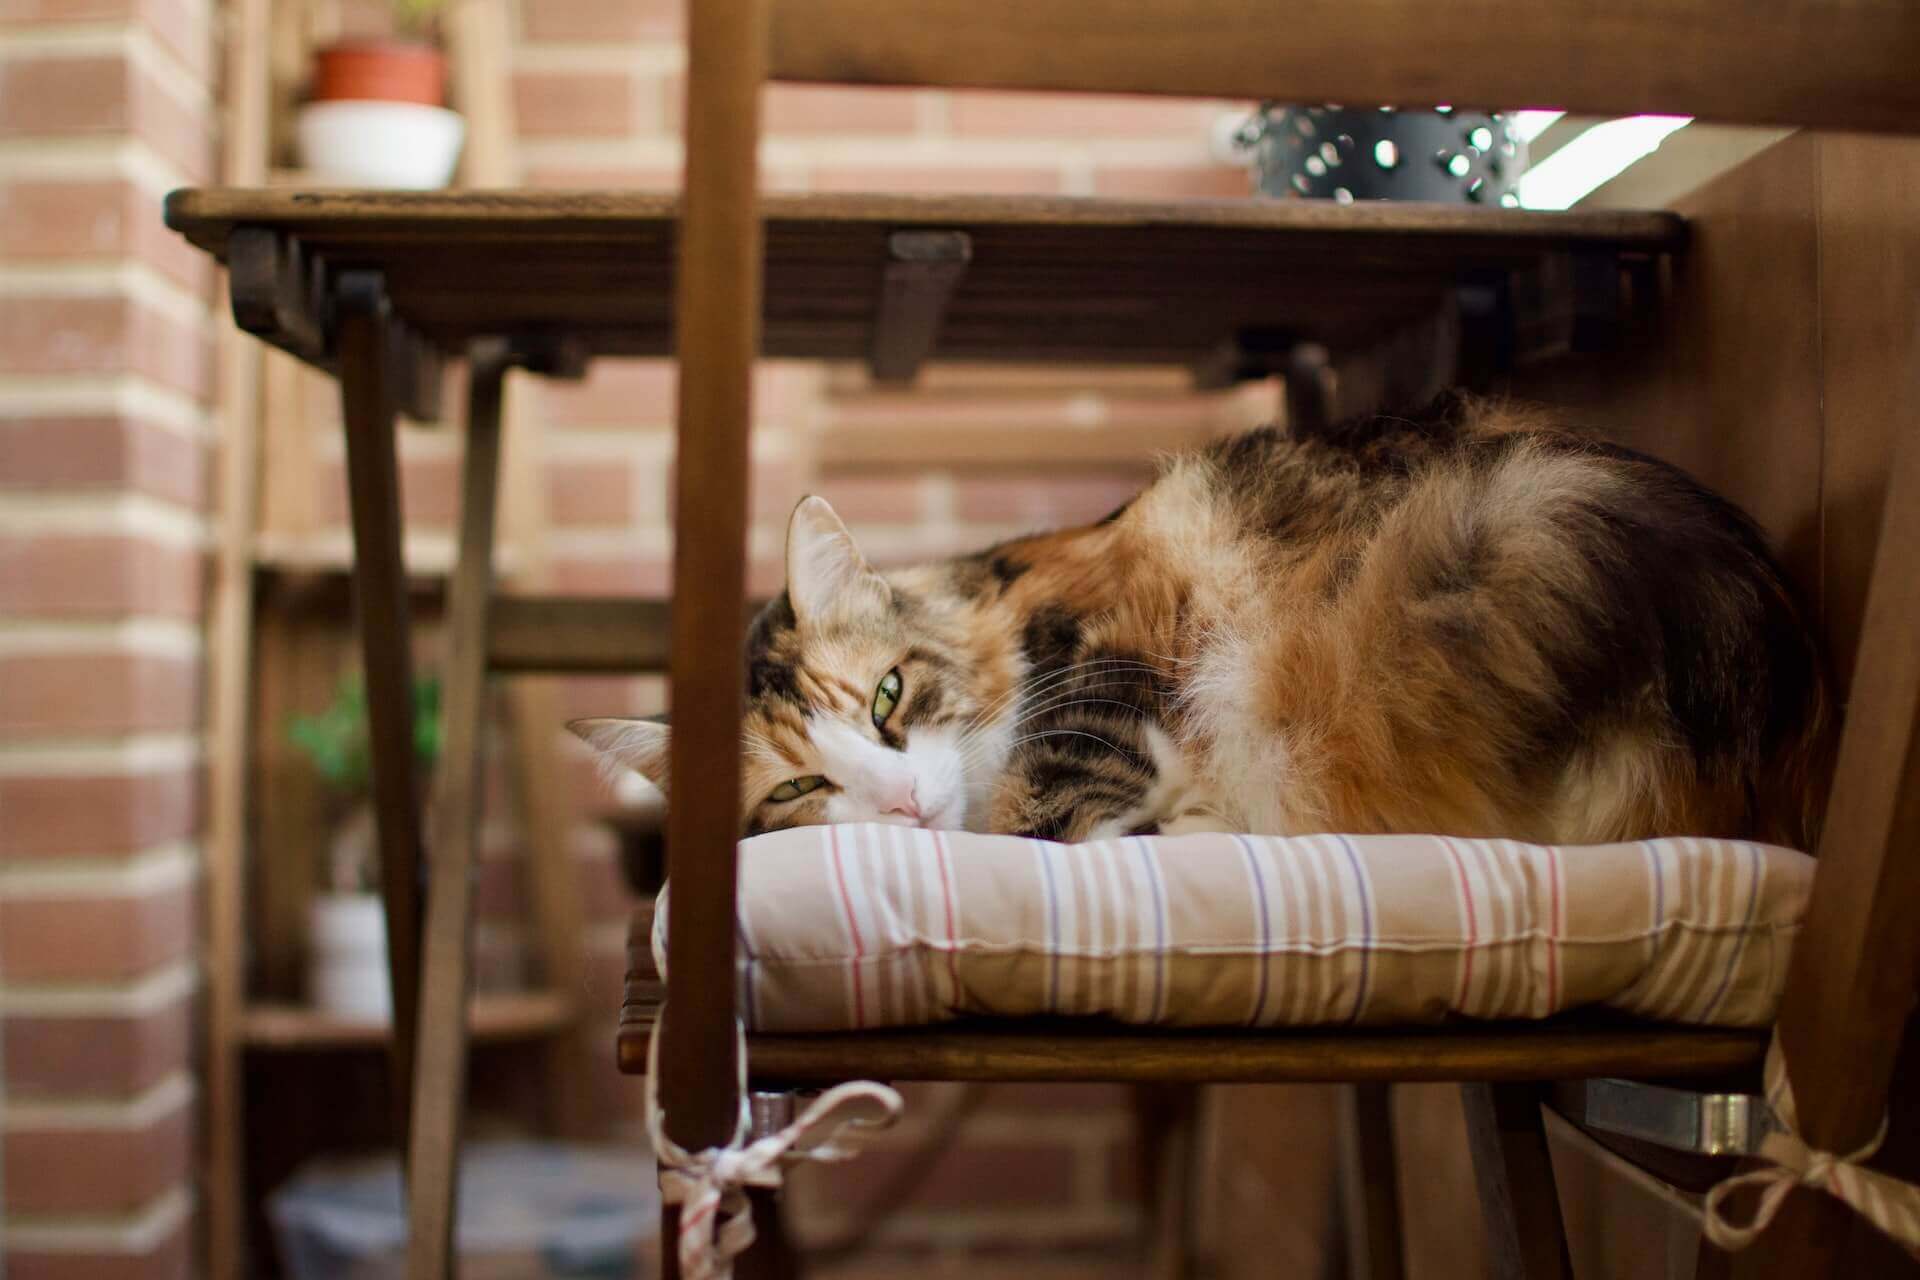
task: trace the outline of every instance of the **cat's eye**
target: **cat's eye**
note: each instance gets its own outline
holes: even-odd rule
[[[878,684],[872,706],[872,718],[876,728],[883,727],[899,703],[903,686],[901,676],[897,668],[890,671]]]
[[[789,780],[778,785],[768,796],[769,802],[780,803],[792,801],[819,788],[825,784],[826,780],[823,776],[812,775]]]

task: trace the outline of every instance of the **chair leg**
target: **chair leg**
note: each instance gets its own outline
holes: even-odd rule
[[[477,344],[472,355],[469,424],[463,465],[459,557],[449,591],[443,690],[445,725],[442,761],[434,797],[434,839],[430,857],[418,1060],[409,1151],[409,1280],[448,1280],[452,1275],[460,1129],[465,1100],[473,863],[478,839],[486,682],[486,630],[491,591],[502,390],[508,360],[502,343]]]
[[[1461,1085],[1470,1145],[1487,1233],[1491,1273],[1503,1280],[1571,1280],[1572,1270],[1541,1110],[1542,1091],[1530,1085],[1472,1083]]]
[[[754,1242],[735,1262],[734,1273],[736,1280],[796,1280],[803,1275],[803,1266],[787,1232],[781,1190],[755,1188],[748,1192],[756,1234]]]
[[[1193,1232],[1200,1157],[1200,1087],[1192,1085],[1138,1085],[1134,1097],[1144,1188],[1148,1196],[1147,1275],[1154,1280],[1184,1280],[1195,1271],[1196,1255]]]
[[[421,823],[413,743],[410,626],[402,552],[400,495],[396,446],[396,395],[384,283],[376,272],[348,272],[336,285],[337,337],[354,559],[352,583],[368,708],[372,785],[386,928],[393,1014],[392,1060],[396,1133],[408,1133],[419,966]]]
[[[1346,1089],[1351,1116],[1348,1135],[1345,1208],[1348,1224],[1348,1254],[1351,1274],[1373,1280],[1401,1280],[1405,1271],[1390,1084],[1365,1082]]]

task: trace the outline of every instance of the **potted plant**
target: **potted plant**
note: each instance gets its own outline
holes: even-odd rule
[[[446,185],[452,177],[464,135],[464,121],[445,107],[445,57],[433,38],[441,0],[394,0],[395,36],[384,38],[356,38],[329,45],[316,52],[310,100],[299,112],[297,131],[303,161],[314,177],[328,184],[389,188],[432,188]]]
[[[383,907],[377,888],[379,862],[370,790],[371,778],[365,690],[357,675],[344,677],[330,706],[315,715],[295,716],[289,727],[289,741],[307,757],[333,796],[335,813],[324,864],[325,883],[309,905],[309,994],[313,1005],[334,1016],[369,1021],[389,1021],[391,1008]],[[440,747],[439,682],[431,677],[414,684],[414,746],[423,776],[430,771]]]

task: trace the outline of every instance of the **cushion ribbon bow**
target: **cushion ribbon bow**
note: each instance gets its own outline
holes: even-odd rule
[[[848,1126],[880,1128],[890,1124],[902,1113],[903,1101],[895,1090],[873,1081],[844,1082],[818,1095],[790,1125],[754,1141],[746,1141],[751,1129],[745,1079],[746,1051],[743,1032],[738,1029],[741,1109],[733,1140],[726,1146],[689,1152],[664,1134],[664,1113],[657,1100],[657,1059],[661,1025],[656,1023],[650,1040],[645,1092],[647,1126],[659,1167],[663,1200],[681,1207],[676,1245],[682,1280],[731,1280],[734,1259],[750,1247],[756,1236],[746,1189],[780,1187],[785,1166],[804,1160],[835,1162],[856,1156],[858,1149],[833,1145],[833,1140]],[[878,1103],[878,1113],[857,1104],[864,1102]]]
[[[1863,1166],[1877,1151],[1888,1133],[1885,1118],[1873,1138],[1854,1152],[1841,1156],[1811,1148],[1798,1134],[1797,1110],[1778,1035],[1770,1045],[1764,1068],[1764,1088],[1778,1128],[1764,1137],[1758,1155],[1768,1166],[1728,1178],[1711,1189],[1704,1204],[1705,1235],[1717,1246],[1730,1252],[1747,1247],[1769,1226],[1792,1189],[1801,1186],[1825,1191],[1862,1216],[1911,1253],[1920,1256],[1920,1188]],[[1733,1194],[1749,1187],[1760,1193],[1752,1213],[1745,1223],[1736,1222],[1725,1203]]]

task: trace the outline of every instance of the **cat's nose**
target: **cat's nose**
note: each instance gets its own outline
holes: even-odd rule
[[[881,809],[884,814],[900,814],[918,822],[922,816],[917,800],[914,781],[910,777],[891,789],[881,800]]]

